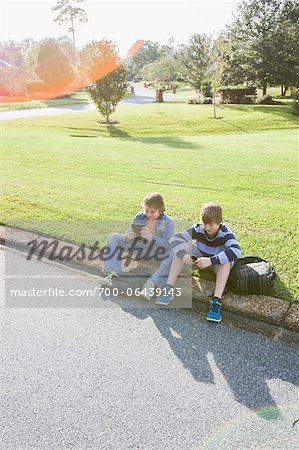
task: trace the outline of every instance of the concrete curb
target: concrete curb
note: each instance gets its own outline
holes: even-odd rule
[[[295,342],[299,332],[299,304],[295,303],[291,304],[284,300],[272,297],[251,295],[249,296],[241,296],[228,292],[223,298],[223,306],[225,311],[225,315],[233,318],[241,323],[250,320],[255,322],[254,328],[264,328],[264,325],[271,326],[275,328],[288,330],[293,334]],[[28,253],[28,243],[35,239],[39,242],[47,238],[53,241],[53,237],[38,234],[10,227],[0,226],[0,244]],[[193,300],[194,310],[198,309],[202,312],[206,312],[208,308],[208,298],[212,295],[213,291],[214,283],[197,277],[193,277]],[[93,261],[85,260],[81,262],[75,260],[66,262],[55,259],[55,262],[95,275],[101,275],[102,263],[99,259]],[[80,247],[77,245],[57,239],[57,253],[65,246],[71,245],[75,253]],[[52,248],[45,251],[45,257],[49,257],[51,253]],[[129,268],[137,264],[134,261]],[[264,324],[263,326],[257,324]]]

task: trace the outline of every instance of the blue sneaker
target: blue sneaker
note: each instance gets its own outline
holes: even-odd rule
[[[174,297],[174,287],[172,286],[167,287],[167,286],[161,291],[164,292],[160,295],[156,297],[156,305],[159,305],[168,306],[173,299]]]
[[[207,320],[209,321],[220,322],[222,319],[222,314],[221,309],[222,311],[222,305],[219,299],[217,298],[213,298],[210,302],[210,307],[209,311],[207,315]]]

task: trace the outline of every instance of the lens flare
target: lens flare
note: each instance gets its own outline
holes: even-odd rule
[[[22,102],[34,100],[44,100],[51,99],[71,93],[84,87],[90,82],[98,80],[109,74],[122,65],[130,58],[135,55],[144,44],[145,40],[137,40],[131,47],[125,57],[121,59],[114,55],[108,56],[94,66],[85,68],[88,73],[88,81],[86,76],[77,76],[75,80],[62,73],[57,73],[50,83],[37,83],[42,86],[42,90],[37,88],[32,92],[28,93],[25,80],[26,74],[23,68],[14,67],[6,62],[1,60],[0,69],[0,76],[2,80],[0,87],[0,103],[15,102]],[[51,64],[51,60],[55,60],[55,55],[51,54],[42,62],[46,65]],[[9,77],[10,80],[8,89],[5,82]],[[8,96],[8,90],[14,94]]]
[[[297,448],[298,429],[293,425],[295,420],[299,415],[299,409],[298,405],[291,405],[283,406],[269,405],[266,407],[260,408],[240,414],[237,420],[231,420],[224,425],[217,428],[217,432],[206,437],[197,447],[198,450],[227,450],[243,448],[245,445],[253,449],[266,450],[270,448],[282,448],[278,445],[284,443],[286,448]]]

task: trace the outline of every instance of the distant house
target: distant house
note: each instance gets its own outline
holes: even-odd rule
[[[0,59],[0,96],[5,97],[28,97],[27,88],[27,83],[30,79],[30,75],[27,69],[20,67],[15,67],[3,59]]]

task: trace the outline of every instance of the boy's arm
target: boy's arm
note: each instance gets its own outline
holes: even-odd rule
[[[181,259],[188,253],[186,250],[186,243],[194,239],[194,228],[192,227],[171,237],[169,242],[175,255],[179,257]]]
[[[174,224],[172,220],[169,220],[165,229],[163,233],[163,237],[160,237],[156,235],[153,236],[153,239],[158,247],[162,247],[166,249],[166,250],[170,250],[171,248],[170,244],[170,240],[173,236],[174,232]]]
[[[229,231],[224,237],[224,242],[225,250],[218,253],[218,254],[211,257],[211,261],[212,265],[223,264],[236,260],[241,257],[241,250],[239,245],[237,241],[231,231]]]

